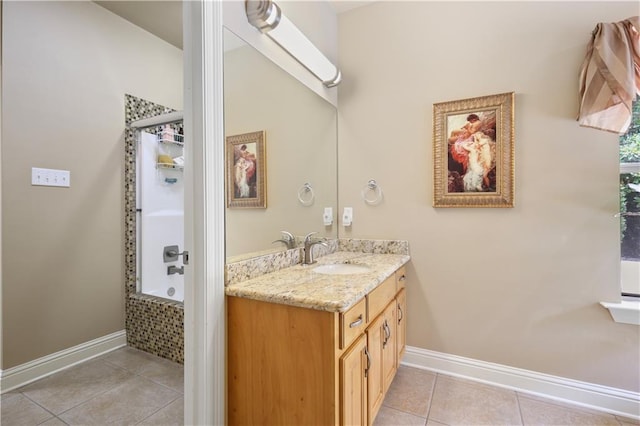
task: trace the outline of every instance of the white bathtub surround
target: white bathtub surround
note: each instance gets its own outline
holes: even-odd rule
[[[165,263],[163,257],[163,247],[177,245],[182,251],[184,247],[184,187],[183,170],[159,168],[157,166],[160,145],[166,145],[158,142],[156,135],[141,131],[138,158],[138,176],[137,174],[140,240],[137,250],[140,260],[138,279],[140,292],[150,295],[180,301],[184,301],[184,276],[178,273],[168,274],[168,266],[182,267],[183,260],[180,256],[177,261]],[[176,149],[182,149],[177,145]]]

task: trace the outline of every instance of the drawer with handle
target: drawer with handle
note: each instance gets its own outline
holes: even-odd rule
[[[364,298],[346,312],[340,314],[340,349],[343,349],[349,346],[359,335],[363,333],[366,327],[366,302]]]
[[[396,280],[395,275],[392,275],[377,287],[369,293],[366,297],[368,301],[368,321],[373,321],[386,307],[394,298],[396,293]]]
[[[406,268],[407,267],[403,266],[396,271],[395,274],[397,286],[397,291],[399,291],[404,288],[406,287]]]

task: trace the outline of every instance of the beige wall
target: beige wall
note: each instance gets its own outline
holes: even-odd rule
[[[408,303],[408,345],[634,391],[640,390],[640,327],[614,323],[599,302],[619,298],[618,220],[613,217],[618,208],[617,136],[580,127],[576,124],[578,75],[589,37],[597,22],[618,21],[637,13],[637,2],[492,2],[378,2],[339,16],[340,66],[345,77],[339,91],[339,205],[354,207],[353,229],[339,229],[342,237],[408,239],[412,257],[409,268]],[[516,91],[516,207],[512,209],[436,209],[432,207],[432,104],[438,102],[499,93]],[[378,206],[366,206],[359,193],[369,178],[375,178],[384,190],[384,202]]]
[[[5,2],[3,11],[2,150],[2,231],[3,273],[2,280],[3,370],[108,334],[124,329],[124,256],[123,252],[124,97],[127,93],[178,109],[182,109],[182,52],[91,2]],[[71,170],[71,188],[54,188],[30,186],[31,166]]]

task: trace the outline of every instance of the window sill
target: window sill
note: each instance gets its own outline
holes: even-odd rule
[[[599,303],[604,307],[608,309],[614,321],[620,323],[640,325],[640,301],[636,298],[629,298],[623,297],[621,302],[616,303],[604,302]]]

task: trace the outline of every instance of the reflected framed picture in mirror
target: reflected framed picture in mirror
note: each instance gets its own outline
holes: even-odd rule
[[[265,131],[257,131],[241,134],[226,137],[226,178],[227,208],[267,208],[266,189],[266,151],[265,146],[266,140]]]
[[[434,133],[433,137],[434,161],[434,207],[514,207],[514,92],[433,104],[433,113]]]

